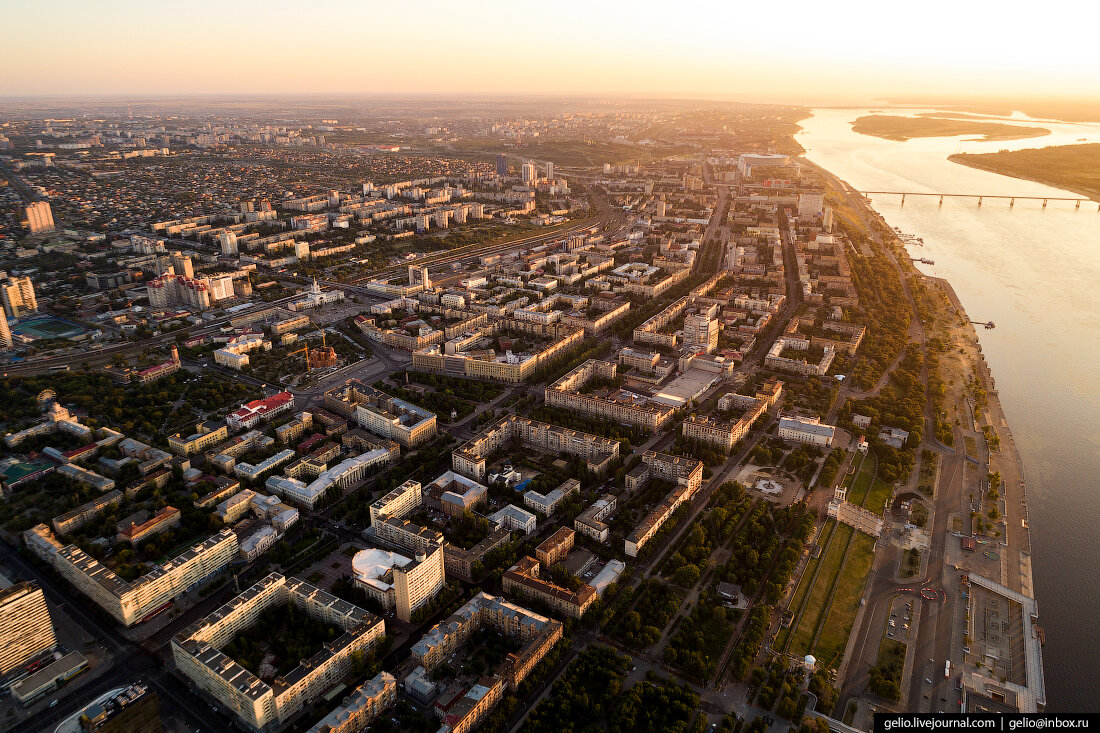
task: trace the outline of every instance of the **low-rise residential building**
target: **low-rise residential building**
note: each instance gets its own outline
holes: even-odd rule
[[[95,518],[108,508],[117,506],[121,503],[123,492],[116,490],[112,490],[70,511],[54,517],[51,523],[55,532],[60,535],[71,534],[76,531]]]
[[[140,523],[132,523],[120,527],[116,539],[120,543],[125,542],[134,547],[151,537],[179,526],[181,522],[181,511],[173,506],[165,506],[149,519]]]
[[[599,542],[606,542],[608,538],[610,529],[605,520],[616,510],[617,498],[612,494],[605,494],[575,518],[574,523],[574,530]]]
[[[490,522],[513,531],[521,531],[528,535],[537,530],[537,517],[533,514],[511,504],[509,504],[488,516]]]
[[[106,492],[115,488],[115,481],[112,479],[93,472],[71,463],[64,463],[57,467],[56,472],[74,480],[82,484],[90,486],[100,491]]]
[[[547,516],[551,515],[566,498],[580,490],[580,482],[575,479],[568,479],[555,489],[544,495],[531,490],[524,493],[524,502],[526,506]]]
[[[575,532],[567,527],[561,527],[552,535],[541,543],[536,549],[536,559],[545,566],[550,566],[563,560],[574,546]]]

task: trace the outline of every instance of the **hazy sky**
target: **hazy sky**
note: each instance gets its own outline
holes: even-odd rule
[[[347,0],[191,0],[187,2],[111,0],[6,0],[0,10],[7,32],[0,46],[0,95],[191,93],[608,93],[727,97],[812,104],[914,95],[1053,94],[1100,96],[1100,59],[1095,40],[1096,6],[1092,3],[1051,0],[1018,12],[1011,4],[960,0],[953,2],[804,2],[800,0],[724,0],[717,2],[586,0],[529,1]]]

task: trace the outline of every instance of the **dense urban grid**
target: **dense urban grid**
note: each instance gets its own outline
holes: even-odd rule
[[[728,104],[511,105],[505,112],[472,114],[425,102],[400,109],[160,111],[153,105],[57,110],[0,118],[0,386],[0,584],[0,730],[489,731],[868,731],[873,711],[1043,711],[1046,702],[1020,470],[969,320],[946,282],[917,273],[895,233],[847,185],[802,159],[793,135],[802,109]]]

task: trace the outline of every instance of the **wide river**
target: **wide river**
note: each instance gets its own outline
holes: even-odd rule
[[[1100,524],[1100,213],[1095,202],[1084,202],[1077,211],[1072,202],[1017,201],[1012,209],[1006,200],[947,199],[941,206],[935,197],[872,196],[872,205],[894,227],[923,238],[924,246],[910,247],[912,256],[932,258],[934,266],[917,265],[924,271],[949,280],[973,320],[996,322],[995,330],[978,329],[979,337],[1024,464],[1033,552],[1033,572],[1042,626],[1046,628],[1045,665],[1049,711],[1100,711],[1100,551],[1096,537]],[[898,142],[852,133],[850,122],[868,111],[819,109],[803,125],[797,139],[807,150],[805,156],[860,190],[998,194],[1025,196],[1068,196],[1072,194],[1043,185],[973,169],[946,160],[954,152],[986,152],[1074,143],[1083,138],[1100,143],[1100,126],[1029,122],[1052,130],[1052,135],[1024,140],[980,142],[957,138],[927,138]]]

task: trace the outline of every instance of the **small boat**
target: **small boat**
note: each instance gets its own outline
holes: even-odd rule
[[[993,329],[995,328],[995,324],[993,321],[989,321],[983,325],[987,329]]]

